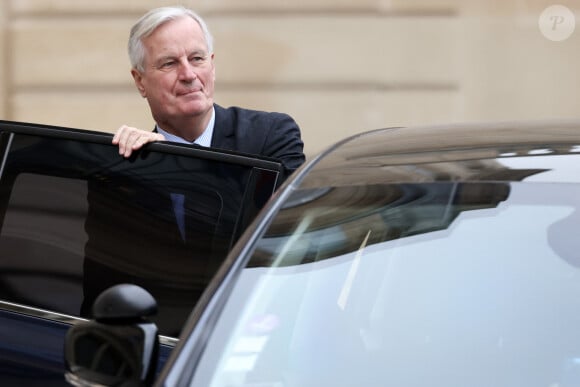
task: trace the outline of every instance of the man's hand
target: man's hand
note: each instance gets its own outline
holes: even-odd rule
[[[163,135],[155,132],[147,131],[124,125],[118,129],[113,138],[112,143],[119,146],[119,154],[127,158],[131,155],[133,151],[140,149],[144,144],[157,141],[164,141],[165,139]]]

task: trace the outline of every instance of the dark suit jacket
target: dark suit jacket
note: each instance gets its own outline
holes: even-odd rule
[[[211,147],[274,158],[282,163],[286,177],[298,168],[305,160],[300,130],[296,122],[288,115],[283,113],[267,112],[245,109],[237,107],[224,108],[215,104],[215,124]]]

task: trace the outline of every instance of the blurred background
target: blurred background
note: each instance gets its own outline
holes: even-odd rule
[[[122,124],[146,128],[154,125],[147,106],[134,87],[126,51],[127,38],[131,25],[150,8],[179,4],[191,7],[205,18],[215,38],[216,102],[223,106],[235,105],[263,110],[287,112],[301,125],[306,154],[310,158],[343,137],[376,128],[466,122],[528,120],[577,117],[580,97],[580,26],[574,30],[574,23],[580,16],[580,1],[492,0],[176,0],[3,0],[0,4],[0,119],[21,121],[112,132]],[[570,13],[548,6],[563,5]]]

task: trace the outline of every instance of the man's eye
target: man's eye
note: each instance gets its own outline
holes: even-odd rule
[[[193,56],[190,60],[191,62],[196,63],[203,63],[206,59],[206,57],[202,56]]]
[[[176,61],[166,61],[168,62],[164,62],[158,67],[161,69],[169,69],[175,66]]]

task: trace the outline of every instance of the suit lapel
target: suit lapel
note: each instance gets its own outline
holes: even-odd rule
[[[234,134],[235,130],[234,119],[229,111],[214,103],[215,113],[215,123],[211,146],[211,147],[229,150],[235,150],[235,138]]]

